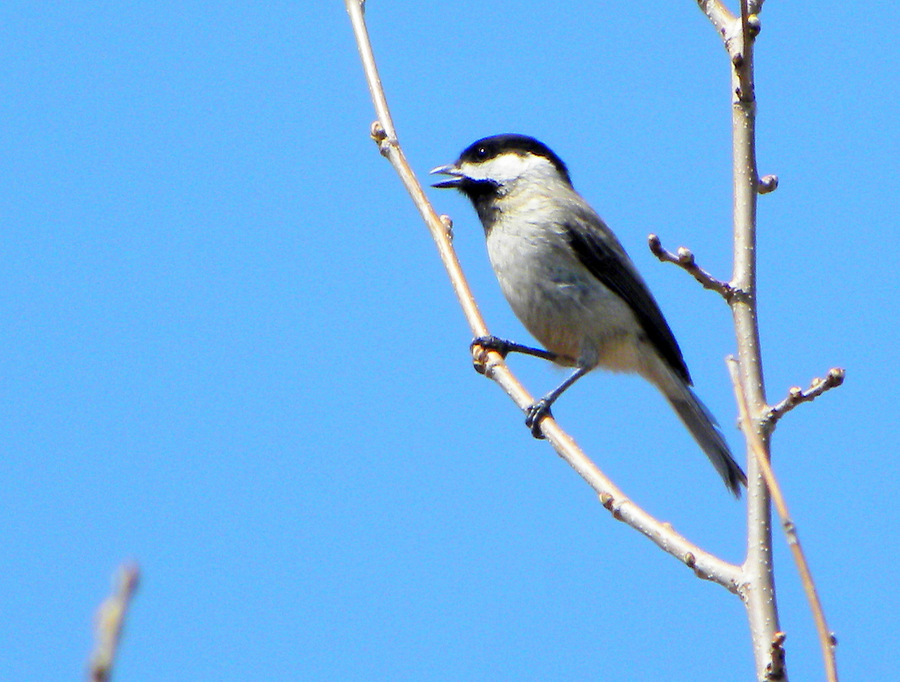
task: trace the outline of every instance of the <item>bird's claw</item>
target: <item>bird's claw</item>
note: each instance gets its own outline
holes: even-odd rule
[[[486,355],[486,351],[495,351],[505,359],[510,351],[510,346],[508,342],[492,335],[476,337],[470,344],[470,352],[472,352],[474,368],[481,374],[485,374]]]
[[[545,417],[552,417],[550,405],[545,399],[541,399],[530,406],[526,409],[526,417],[525,424],[531,431],[534,438],[541,439],[545,438],[541,428],[541,423]]]
[[[510,343],[493,335],[491,335],[474,338],[470,345],[470,349],[474,350],[475,347],[478,346],[486,350],[492,350],[498,353],[505,358],[510,351]]]

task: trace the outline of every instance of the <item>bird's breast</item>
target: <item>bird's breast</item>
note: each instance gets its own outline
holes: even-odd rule
[[[614,369],[630,370],[631,358],[619,357],[624,350],[629,357],[638,328],[634,315],[622,299],[599,281],[578,259],[560,230],[523,221],[510,224],[499,220],[488,233],[487,242],[489,257],[505,297],[516,315],[532,335],[547,349],[569,360],[561,364],[598,363]]]

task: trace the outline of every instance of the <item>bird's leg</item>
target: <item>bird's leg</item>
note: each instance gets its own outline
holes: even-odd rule
[[[532,434],[535,438],[544,439],[540,424],[545,416],[552,416],[551,409],[552,405],[562,394],[566,390],[580,378],[590,371],[591,366],[580,366],[569,376],[562,383],[539,400],[531,405],[526,410],[526,418],[525,422],[526,426],[530,428]]]
[[[470,345],[470,349],[479,346],[487,350],[492,350],[497,352],[505,359],[510,352],[514,352],[533,356],[555,362],[559,359],[558,355],[549,351],[537,348],[530,347],[506,340],[490,335],[475,338]]]

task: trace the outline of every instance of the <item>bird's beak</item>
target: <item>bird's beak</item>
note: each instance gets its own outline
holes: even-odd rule
[[[439,188],[458,188],[464,180],[465,176],[455,164],[437,167],[430,171],[432,175],[437,174],[450,176],[448,179],[432,184],[432,187]]]

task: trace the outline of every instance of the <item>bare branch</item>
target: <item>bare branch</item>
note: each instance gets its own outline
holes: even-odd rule
[[[768,450],[757,430],[749,413],[747,402],[741,383],[738,362],[731,356],[727,362],[731,374],[740,413],[740,424],[779,515],[786,538],[810,605],[823,653],[827,678],[831,682],[838,682],[834,652],[836,641],[833,634],[828,628],[824,613],[809,566],[802,548],[796,526],[791,518],[782,492],[770,464]],[[774,659],[767,665],[767,669],[780,668],[784,677],[783,651],[778,665]],[[773,645],[771,655],[777,651]],[[776,641],[773,634],[772,643]]]
[[[753,421],[752,416],[766,415],[770,408],[765,398],[756,305],[756,201],[758,195],[772,191],[778,185],[776,176],[759,179],[756,155],[755,132],[756,110],[753,61],[754,44],[761,27],[758,12],[762,9],[763,0],[740,0],[740,17],[730,22],[713,2],[698,1],[723,39],[732,64],[732,107],[734,200],[734,271],[731,284],[743,294],[730,299],[737,337],[739,360],[729,362],[746,440],[752,455],[748,464],[748,552],[744,565],[747,589],[746,601],[759,676],[776,671],[781,679],[786,679],[782,650],[771,647],[779,629],[772,568],[770,495],[774,501],[809,600],[819,635],[828,681],[836,682],[837,677],[832,638],[827,630],[823,612],[793,524],[790,520],[783,497],[769,465],[767,439],[774,421]]]
[[[656,519],[632,501],[602,473],[552,417],[545,417],[541,423],[542,431],[559,455],[590,485],[613,516],[634,528],[686,565],[699,577],[718,583],[735,594],[739,591],[740,569],[695,545],[673,530],[670,525]],[[430,230],[473,335],[477,337],[489,336],[489,332],[475,302],[450,241],[447,221],[438,216],[425,195],[421,185],[409,166],[395,133],[374,59],[359,0],[345,0],[363,63],[369,87],[379,119],[372,127],[372,135],[382,153],[392,164]],[[510,370],[499,353],[488,349],[483,360],[484,374],[494,380],[523,411],[534,403],[534,399]]]
[[[789,389],[787,397],[769,409],[764,418],[771,428],[786,414],[800,404],[810,402],[832,388],[842,385],[845,377],[845,370],[841,368],[831,368],[824,379],[817,377],[813,379],[809,388],[805,390],[795,386]]]
[[[741,12],[739,17],[726,13],[716,1],[697,0],[722,39],[731,63],[733,210],[733,255],[734,267],[730,285],[742,294],[728,299],[733,317],[739,358],[737,379],[741,398],[749,404],[748,411],[756,415],[767,407],[762,376],[762,362],[756,312],[756,202],[760,185],[756,160],[755,127],[756,112],[753,84],[753,47],[759,24],[756,15],[752,20],[747,0],[740,0]],[[771,643],[779,627],[772,561],[771,502],[756,457],[750,456],[747,468],[748,488],[747,501],[747,554],[743,567],[745,600],[758,678],[763,679],[766,669],[772,665]]]
[[[113,593],[105,599],[97,611],[95,629],[95,647],[90,658],[88,678],[91,682],[107,682],[111,677],[111,672],[123,629],[126,614],[139,582],[139,567],[135,564],[123,564],[117,571]]]
[[[676,255],[662,247],[659,237],[654,234],[649,234],[648,239],[649,249],[660,261],[672,263],[678,265],[690,274],[705,288],[719,293],[726,301],[730,301],[737,291],[728,283],[718,280],[697,265],[693,253],[685,247],[679,247]]]

